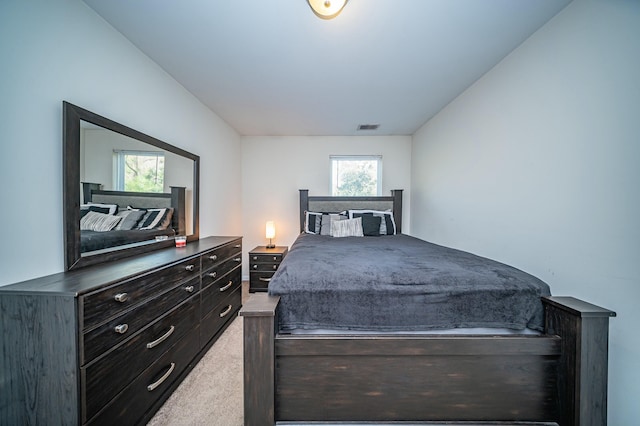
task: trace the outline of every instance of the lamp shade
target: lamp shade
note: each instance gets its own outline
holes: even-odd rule
[[[310,6],[313,11],[319,18],[326,19],[332,19],[336,17],[342,10],[346,4],[348,0],[307,0]]]
[[[273,221],[267,221],[266,224],[266,230],[265,234],[266,238],[271,239],[275,238],[275,225]]]

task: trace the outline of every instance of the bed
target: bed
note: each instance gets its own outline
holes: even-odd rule
[[[119,227],[125,222],[124,217],[110,230],[98,229],[81,229],[80,235],[81,247],[81,253],[96,252],[118,246],[154,241],[158,239],[173,238],[177,235],[185,235],[185,187],[171,187],[171,193],[149,193],[103,190],[100,184],[83,182],[82,187],[83,204],[81,202],[81,228],[85,226],[83,220],[86,216],[87,211],[91,211],[93,215],[98,216],[105,214],[112,216],[122,215],[136,210],[133,230],[127,225],[123,230]],[[151,210],[165,215],[167,222],[162,226],[158,223],[153,222],[149,217]],[[148,226],[143,226],[145,217],[149,220]],[[117,206],[115,209],[106,206]],[[129,218],[134,218],[134,213]]]
[[[466,253],[418,241],[402,234],[402,190],[395,190],[390,197],[312,197],[305,189],[300,191],[301,233],[270,282],[270,294],[253,293],[240,312],[244,320],[244,403],[245,425],[366,422],[371,423],[414,424],[440,422],[514,422],[569,425],[606,424],[607,407],[608,320],[616,313],[571,297],[550,296],[547,284],[510,266],[488,261],[490,266],[474,270],[482,259]],[[302,233],[322,231],[312,227],[310,213],[337,213],[351,210],[393,211],[396,235],[359,238],[374,241],[374,245],[413,259],[412,272],[387,282],[383,276],[400,273],[405,267],[388,270],[397,260],[377,261],[348,273],[357,263],[345,254],[355,248],[330,247],[338,253],[331,259],[317,251],[316,243],[333,241],[348,246],[348,239]],[[431,268],[416,260],[431,256],[459,256],[472,271]],[[521,301],[509,287],[501,293],[485,287],[483,275],[503,277],[499,287],[524,278],[525,296]],[[444,284],[459,277],[469,285],[457,294]],[[400,294],[392,283],[414,289]],[[407,244],[418,246],[418,255],[412,256]],[[428,315],[410,307],[423,304]],[[370,294],[355,291],[369,284]],[[469,312],[480,306],[489,307],[489,311]],[[430,299],[438,300],[435,306],[426,306]],[[481,291],[470,291],[475,282]],[[422,268],[424,277],[415,282]],[[408,314],[397,314],[407,307]],[[310,287],[320,287],[316,293]]]

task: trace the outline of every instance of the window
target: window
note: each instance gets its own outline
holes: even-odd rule
[[[372,196],[381,195],[382,156],[330,156],[331,166],[331,194],[335,196]]]
[[[164,170],[165,160],[163,152],[129,151],[120,150],[114,151],[115,185],[116,190],[124,191],[145,192],[154,192],[159,193],[163,192],[164,186]]]

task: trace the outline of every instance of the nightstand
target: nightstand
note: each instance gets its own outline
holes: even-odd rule
[[[249,292],[266,292],[271,278],[288,252],[288,246],[277,246],[274,248],[268,248],[265,246],[258,246],[249,252],[250,284]]]

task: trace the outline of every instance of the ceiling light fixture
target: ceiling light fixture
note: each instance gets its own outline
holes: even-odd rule
[[[348,0],[335,0],[331,1],[327,0],[307,0],[310,6],[313,11],[319,18],[328,20],[334,18],[339,15],[342,10],[346,4]]]

